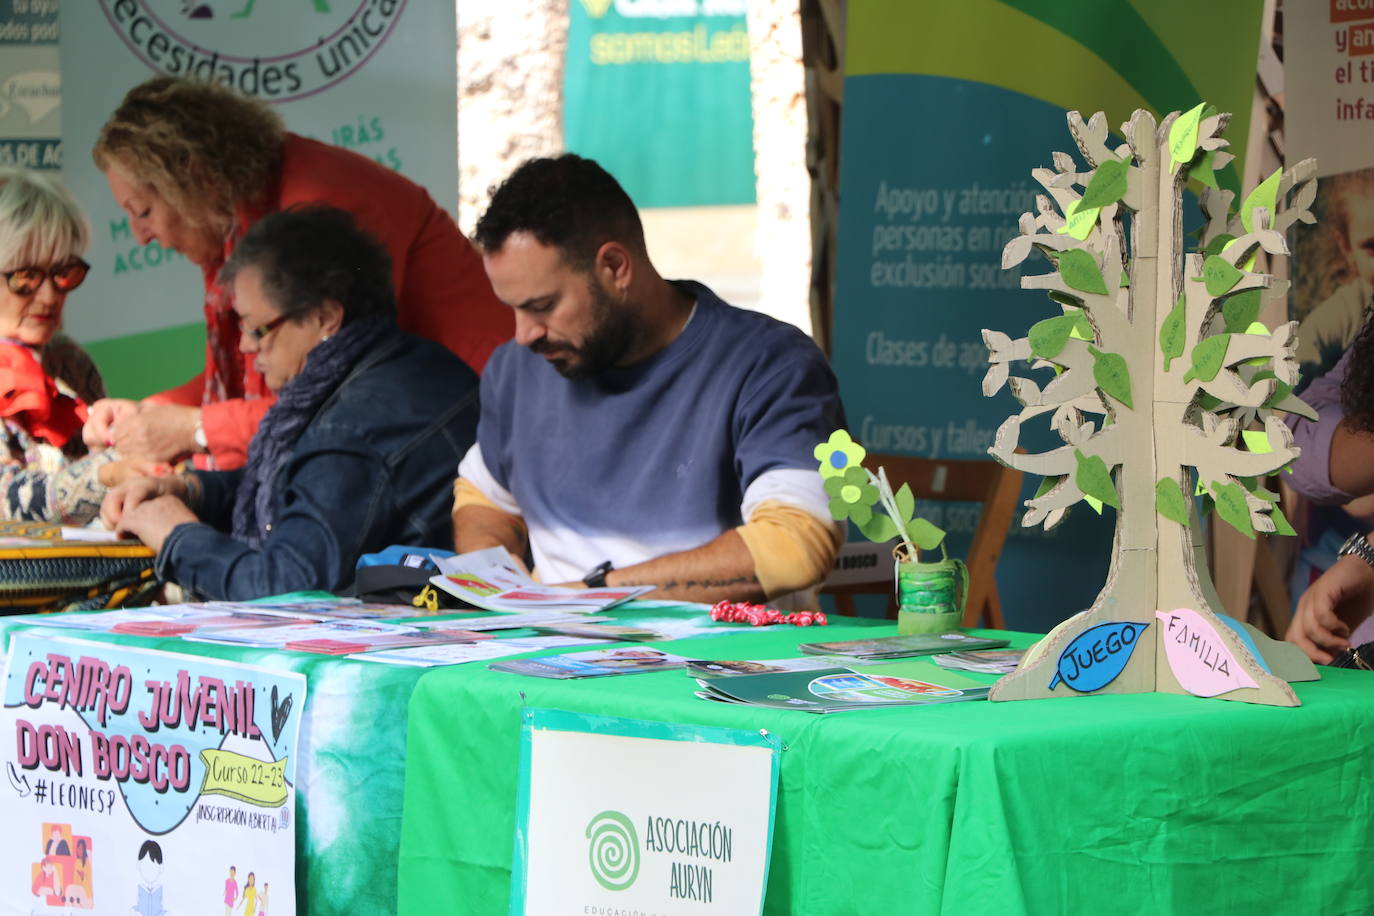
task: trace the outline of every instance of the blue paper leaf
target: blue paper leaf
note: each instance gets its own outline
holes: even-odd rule
[[[1047,687],[1053,691],[1061,681],[1076,691],[1085,693],[1095,691],[1107,685],[1119,675],[1131,657],[1140,634],[1149,628],[1149,623],[1117,622],[1097,625],[1082,632],[1061,652],[1054,677]]]

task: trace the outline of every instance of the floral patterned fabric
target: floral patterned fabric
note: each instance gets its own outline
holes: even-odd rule
[[[69,525],[86,525],[97,517],[105,489],[98,480],[99,469],[115,457],[110,451],[89,456],[80,435],[73,436],[62,449],[33,436],[14,418],[4,418],[0,435],[0,520],[51,521]],[[61,392],[89,404],[105,395],[104,386],[94,362],[84,350],[68,337],[59,333],[38,355],[43,368]]]

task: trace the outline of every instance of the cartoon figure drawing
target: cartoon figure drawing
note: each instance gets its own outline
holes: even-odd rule
[[[259,911],[257,916],[267,916],[268,911],[270,883],[264,882],[258,903]]]
[[[164,916],[168,913],[163,906],[163,888],[160,882],[163,865],[163,855],[159,844],[152,840],[146,840],[139,849],[137,862],[141,882],[138,887],[138,902],[130,909],[134,916]]]
[[[231,865],[229,868],[229,875],[224,886],[224,904],[225,908],[224,912],[225,916],[231,916],[236,904],[240,902],[239,890],[236,878],[236,867]]]
[[[44,896],[46,904],[53,905],[60,905],[62,901],[62,877],[60,869],[61,861],[55,856],[45,856],[42,861],[34,866],[34,872],[32,888],[33,896]]]
[[[68,842],[63,836],[62,826],[57,825],[53,825],[51,829],[50,838],[45,848],[45,855],[70,855],[70,848]]]
[[[247,878],[241,901],[246,916],[252,916],[255,914],[257,905],[257,890],[255,884],[255,873],[249,872]]]
[[[65,893],[66,905],[89,909],[93,908],[94,902],[92,891],[91,872],[90,839],[85,837],[75,837],[76,852],[72,859],[70,877]]]

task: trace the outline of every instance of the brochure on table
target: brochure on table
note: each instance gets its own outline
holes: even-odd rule
[[[467,603],[486,610],[517,612],[551,609],[598,611],[613,607],[653,590],[653,586],[636,586],[621,588],[566,588],[539,584],[513,562],[508,552],[501,548],[488,548],[451,557],[430,557],[441,572],[429,581],[437,587]]]
[[[510,914],[576,913],[761,913],[772,838],[781,741],[770,733],[616,718],[529,707],[522,712],[523,722]]]
[[[294,913],[296,759],[306,687],[305,676],[212,659],[73,639],[41,637],[20,632],[13,637],[4,676],[4,705],[0,712],[0,762],[8,784],[0,796],[0,894],[16,912],[53,914],[78,912],[191,914],[216,912],[232,896],[238,906],[269,897],[273,916]]]
[[[925,658],[902,662],[887,662],[878,666],[858,665],[811,670],[798,670],[698,679],[703,689],[698,695],[704,699],[817,713],[896,706],[910,706],[986,699],[991,686],[990,679],[978,680],[940,667]]]

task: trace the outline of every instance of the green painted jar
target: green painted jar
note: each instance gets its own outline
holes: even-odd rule
[[[944,556],[940,561],[925,563],[906,555],[905,544],[893,549],[896,562],[897,594],[899,606],[898,629],[903,634],[947,632],[959,628],[967,598],[968,584],[967,566],[961,561]]]

